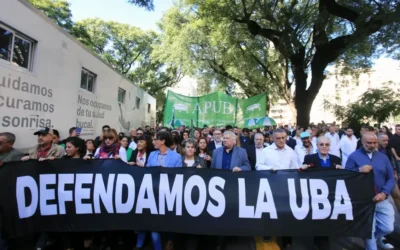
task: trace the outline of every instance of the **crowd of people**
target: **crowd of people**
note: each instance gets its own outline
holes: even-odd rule
[[[136,167],[186,167],[220,169],[235,172],[250,171],[297,169],[304,171],[313,168],[345,169],[365,173],[374,171],[376,195],[373,199],[376,203],[372,238],[364,241],[367,250],[375,250],[379,248],[390,249],[394,247],[385,242],[385,236],[394,230],[394,210],[388,198],[391,194],[398,211],[400,211],[400,191],[397,184],[400,164],[400,125],[396,125],[394,135],[387,126],[377,129],[366,125],[362,126],[359,138],[355,137],[353,128],[341,128],[337,125],[318,124],[307,128],[283,126],[266,127],[262,129],[237,128],[229,125],[223,128],[207,127],[190,129],[184,126],[172,130],[165,127],[154,129],[147,126],[143,128],[131,129],[127,135],[114,129],[107,125],[103,126],[100,135],[95,138],[84,140],[79,137],[79,129],[74,127],[70,129],[68,138],[61,140],[58,130],[48,128],[44,128],[34,133],[38,138],[38,145],[25,154],[12,147],[17,139],[14,134],[7,132],[0,132],[0,166],[4,163],[12,161],[69,159],[80,158],[85,160],[102,159],[116,159]],[[137,232],[136,249],[142,249],[147,235],[151,235],[154,250],[173,249],[178,237],[185,242],[183,249],[199,249],[199,237],[187,236],[180,238],[175,235],[152,232]],[[113,239],[120,243],[127,237],[134,235],[118,232],[111,234],[84,234],[83,244],[86,249],[108,249]],[[64,249],[74,249],[69,237],[43,233],[36,240],[35,249],[42,249],[56,240],[61,241]],[[298,245],[308,250],[307,241],[304,237],[300,239],[294,239],[285,242],[290,246]],[[224,237],[217,237],[214,249],[223,249]],[[3,241],[4,246],[8,243]]]

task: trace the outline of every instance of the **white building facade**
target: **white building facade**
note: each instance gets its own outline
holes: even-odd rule
[[[101,131],[101,127],[106,124],[119,131],[126,132],[131,128],[147,125],[155,126],[156,110],[156,99],[121,75],[91,51],[59,27],[51,20],[24,0],[2,0],[4,8],[0,9],[0,132],[11,132],[17,135],[16,148],[25,148],[33,146],[37,139],[32,133],[42,127],[50,127],[58,130],[63,138],[67,137],[69,128],[74,127],[82,128],[81,138],[95,138]]]

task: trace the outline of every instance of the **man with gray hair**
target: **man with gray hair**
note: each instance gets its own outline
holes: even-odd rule
[[[304,157],[304,161],[300,168],[304,170],[304,169],[313,168],[323,168],[328,169],[326,168],[337,169],[344,169],[341,165],[341,159],[335,155],[329,153],[330,151],[331,141],[329,137],[324,136],[320,136],[317,140],[317,146],[318,152],[314,154],[307,155]]]
[[[269,147],[264,149],[262,154],[261,159],[257,159],[256,170],[273,170],[294,169],[298,169],[297,156],[293,149],[286,145],[286,140],[287,134],[284,129],[278,129],[273,132],[274,143]]]
[[[248,171],[251,169],[246,150],[240,147],[236,146],[236,141],[237,137],[235,133],[231,131],[225,131],[223,135],[223,147],[218,148],[213,151],[212,157],[211,168],[216,169],[221,169],[233,171],[233,172]]]
[[[3,162],[18,161],[20,161],[23,156],[23,154],[14,148],[13,147],[14,144],[16,140],[15,134],[7,132],[2,132],[4,133],[0,133],[0,166],[1,166]]]
[[[249,161],[251,166],[252,170],[255,170],[255,165],[256,167],[257,160],[261,159],[263,154],[263,150],[266,146],[264,144],[264,135],[261,133],[256,133],[254,136],[254,145],[252,144],[246,146],[245,148],[247,152]]]

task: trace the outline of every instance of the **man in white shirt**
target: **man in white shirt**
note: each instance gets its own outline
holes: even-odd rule
[[[329,129],[329,132],[324,135],[329,138],[331,143],[330,145],[330,149],[329,154],[335,155],[336,156],[340,158],[341,157],[340,152],[340,140],[339,136],[336,132],[335,133],[336,127],[335,125],[331,125]]]
[[[302,143],[303,144],[296,145],[295,150],[296,156],[297,154],[298,164],[300,166],[302,166],[304,161],[305,156],[308,155],[314,154],[316,153],[316,149],[315,148],[312,144],[310,140],[310,133],[306,131],[301,133],[300,136]]]
[[[287,134],[284,129],[278,129],[273,132],[274,143],[269,147],[264,149],[262,156],[258,159],[256,165],[256,170],[273,170],[294,169],[298,169],[299,165],[298,166],[297,156],[293,149],[286,145],[286,138]]]
[[[350,154],[352,154],[357,148],[357,144],[358,140],[357,139],[353,134],[353,129],[351,128],[347,128],[345,132],[347,134],[343,136],[342,137],[340,141],[340,146],[342,153],[342,166],[345,166],[348,158]]]

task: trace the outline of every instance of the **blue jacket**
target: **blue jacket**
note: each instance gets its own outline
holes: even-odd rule
[[[240,147],[236,146],[234,146],[232,154],[231,163],[230,169],[232,170],[236,166],[242,169],[242,171],[250,171],[251,167],[249,162],[248,157],[246,150]],[[222,169],[223,150],[225,150],[224,146],[219,148],[214,150],[212,157],[211,167],[209,168]]]
[[[394,172],[391,163],[386,155],[378,151],[373,152],[371,160],[369,157],[364,149],[365,148],[360,148],[351,154],[348,159],[345,168],[346,169],[359,172],[359,168],[365,165],[369,165],[372,166],[374,173],[374,177],[375,187],[378,194],[382,192],[386,194],[386,196],[390,195],[395,186]]]
[[[173,168],[176,167],[182,167],[182,160],[181,155],[169,149],[168,148],[166,155],[167,155],[165,159],[165,167]],[[158,162],[158,156],[160,151],[158,150],[152,152],[151,153],[148,159],[146,167],[159,167]]]

